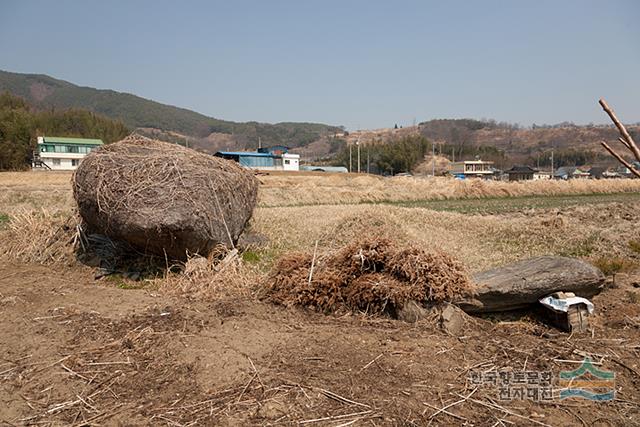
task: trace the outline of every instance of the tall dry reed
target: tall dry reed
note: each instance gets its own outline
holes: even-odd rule
[[[474,199],[494,197],[549,196],[588,194],[605,194],[640,191],[640,180],[627,179],[607,180],[546,180],[511,182],[475,180],[459,180],[443,177],[400,177],[386,178],[372,175],[336,174],[323,176],[313,175],[297,175],[292,174],[260,177],[262,184],[259,191],[259,206],[286,206],[324,204],[351,204],[390,201],[407,201],[457,199]]]

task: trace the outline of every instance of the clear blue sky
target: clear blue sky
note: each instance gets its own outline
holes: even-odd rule
[[[234,1],[0,1],[0,69],[17,72],[42,73],[82,85],[128,92],[219,118],[238,121],[310,121],[344,125],[351,129],[385,127],[437,118],[491,118],[525,124],[567,121],[605,123],[606,119],[596,102],[603,95],[626,122],[640,121],[640,1],[532,1]]]

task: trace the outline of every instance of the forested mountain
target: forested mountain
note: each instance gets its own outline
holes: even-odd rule
[[[577,125],[567,122],[551,125],[534,125],[527,127],[509,123],[490,120],[458,119],[437,119],[420,123],[420,125],[397,129],[391,128],[351,132],[345,139],[348,144],[360,143],[362,147],[382,145],[391,145],[384,150],[377,148],[373,151],[381,153],[394,147],[401,151],[405,149],[402,144],[394,144],[399,141],[414,140],[421,136],[429,141],[427,155],[431,153],[431,141],[436,155],[449,160],[469,160],[478,156],[485,160],[493,161],[498,168],[508,168],[516,164],[525,164],[536,167],[549,168],[552,150],[555,166],[606,165],[615,165],[616,161],[600,145],[601,141],[611,141],[615,146],[619,133],[613,125]],[[631,124],[626,127],[636,140],[640,139],[640,125]],[[400,156],[403,162],[410,164],[413,154],[409,156]],[[345,162],[343,155],[337,159],[343,166]]]
[[[544,167],[550,166],[551,151],[554,151],[554,163],[558,166],[569,166],[615,162],[612,158],[600,145],[601,141],[613,141],[614,145],[619,135],[615,127],[608,125],[578,125],[568,122],[564,122],[553,125],[535,125],[524,127],[514,124],[489,120],[453,119],[441,119],[420,123],[418,127],[420,134],[435,142],[447,143],[442,153],[447,154],[454,152],[458,159],[476,154],[495,161],[503,167],[518,163]],[[640,134],[640,125],[628,125],[628,129],[633,136]]]
[[[0,92],[6,91],[26,99],[34,108],[64,110],[72,108],[88,110],[122,122],[131,129],[143,128],[143,132],[151,133],[158,138],[176,142],[182,139],[194,146],[207,151],[214,151],[220,148],[238,149],[256,146],[259,137],[264,145],[284,144],[293,147],[305,146],[323,137],[340,131],[339,127],[313,123],[286,123],[270,124],[254,122],[240,123],[216,119],[182,108],[163,104],[126,93],[78,86],[71,83],[44,75],[34,74],[23,74],[0,71]]]
[[[72,109],[61,111],[36,111],[23,99],[5,92],[0,94],[0,170],[19,170],[29,167],[36,144],[36,137],[43,135],[94,138],[101,139],[105,142],[112,142],[123,138],[130,132],[122,122],[110,119],[85,110]]]

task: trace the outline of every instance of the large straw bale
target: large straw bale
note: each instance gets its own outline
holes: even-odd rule
[[[74,195],[80,214],[92,232],[106,235],[115,240],[125,241],[146,253],[155,254],[173,259],[186,259],[188,253],[207,254],[218,245],[234,246],[249,220],[256,204],[257,181],[251,173],[234,163],[176,145],[137,136],[131,136],[121,141],[103,146],[87,155],[75,172],[73,181]]]

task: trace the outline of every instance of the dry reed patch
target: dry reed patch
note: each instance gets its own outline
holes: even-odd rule
[[[281,253],[288,251],[306,250],[318,241],[320,247],[331,249],[336,249],[362,236],[373,236],[389,238],[403,242],[408,241],[405,231],[407,225],[399,221],[392,213],[399,208],[385,205],[346,205],[342,206],[326,205],[324,206],[313,206],[270,208],[257,208],[251,223],[251,230],[265,236],[268,240],[270,249]]]
[[[411,300],[424,305],[456,300],[473,293],[473,287],[462,264],[447,254],[437,251],[426,251],[415,246],[402,247],[392,240],[376,238],[361,238],[336,251],[328,251],[319,257],[308,253],[296,253],[285,255],[278,260],[265,282],[265,298],[273,302],[289,306],[295,305],[309,307],[325,312],[339,312],[347,309],[376,315],[385,314],[393,316]]]
[[[38,210],[45,209],[50,212],[71,212],[74,205],[71,188],[71,172],[0,172],[0,213],[15,214],[28,210]]]
[[[188,298],[211,301],[240,298],[245,299],[253,297],[255,285],[259,280],[258,273],[242,262],[235,251],[228,252],[220,250],[211,254],[208,258],[195,256],[186,261],[180,272],[166,272],[164,277],[155,279],[151,283],[161,291],[170,295],[176,295]]]
[[[25,262],[31,262],[43,264],[64,263],[68,264],[74,260],[76,247],[80,244],[78,230],[80,219],[74,216],[68,216],[54,215],[47,210],[31,211],[18,213],[11,216],[5,230],[0,233],[0,256],[8,257]]]
[[[399,177],[385,178],[378,176],[362,174],[329,174],[325,176],[291,175],[272,175],[260,177],[262,183],[259,194],[259,206],[287,206],[321,204],[345,204],[388,201],[405,201],[479,198],[494,197],[544,196],[588,194],[603,193],[640,192],[640,180],[571,180],[533,181],[511,182],[475,180],[457,180],[447,177]]]
[[[11,188],[15,187],[20,188],[57,188],[66,187],[70,188],[70,184],[72,175],[72,171],[25,171],[21,172],[0,172],[0,188]]]
[[[390,238],[399,242],[413,242],[423,248],[438,249],[451,254],[464,261],[465,266],[475,272],[534,256],[549,255],[562,255],[588,257],[613,253],[623,256],[637,256],[625,242],[629,239],[639,239],[633,218],[628,216],[635,206],[602,205],[586,206],[550,211],[531,211],[498,215],[468,215],[451,212],[438,212],[422,208],[410,208],[387,205],[336,205],[265,208],[257,208],[251,229],[269,238],[269,250],[276,255],[291,251],[310,251],[318,240],[320,248],[335,249],[359,237],[379,237]]]

